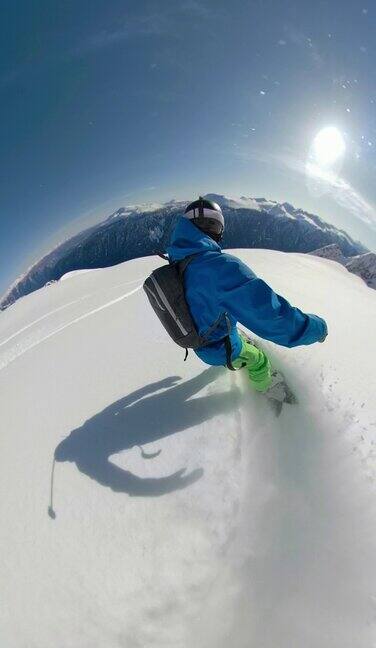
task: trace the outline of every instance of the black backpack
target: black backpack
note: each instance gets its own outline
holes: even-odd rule
[[[225,343],[227,360],[227,366],[232,369],[231,359],[230,322],[227,313],[222,313],[208,330],[204,337],[199,334],[190,312],[185,298],[183,277],[185,269],[196,255],[193,254],[177,262],[171,262],[154,270],[144,283],[143,287],[151,305],[165,329],[175,343],[186,349],[185,361],[188,354],[188,348],[197,349],[209,345],[215,341],[208,339],[211,334],[225,318],[228,334],[222,339]],[[167,256],[161,255],[163,259],[168,260]]]

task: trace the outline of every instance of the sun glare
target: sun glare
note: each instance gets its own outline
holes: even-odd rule
[[[321,166],[328,167],[338,160],[344,153],[346,148],[344,139],[340,131],[335,127],[326,127],[319,131],[313,142],[313,152],[317,164]]]

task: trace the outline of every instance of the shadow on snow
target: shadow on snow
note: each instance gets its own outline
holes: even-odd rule
[[[200,424],[216,415],[228,412],[236,406],[238,389],[192,398],[197,393],[217,378],[223,369],[211,367],[195,377],[183,383],[177,384],[179,377],[172,376],[148,385],[122,398],[88,420],[81,427],[74,430],[55,449],[55,460],[59,462],[67,461],[74,462],[82,473],[117,492],[123,492],[133,496],[159,496],[188,486],[202,477],[203,468],[196,469],[185,475],[185,468],[165,477],[157,478],[141,478],[119,467],[110,461],[109,457],[115,453],[158,440]]]

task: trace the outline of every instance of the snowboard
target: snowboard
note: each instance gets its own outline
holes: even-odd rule
[[[294,405],[298,402],[296,397],[289,385],[283,373],[278,369],[272,368],[272,381],[271,385],[266,392],[259,392],[267,401],[274,413],[277,417],[281,414],[284,404]],[[250,342],[254,346],[263,351],[262,347],[259,342],[251,338],[248,333],[240,329],[239,330],[239,334]]]

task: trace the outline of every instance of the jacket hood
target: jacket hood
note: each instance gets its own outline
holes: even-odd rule
[[[181,217],[178,222],[173,232],[170,244],[167,248],[167,253],[171,261],[178,261],[192,254],[211,251],[221,252],[220,245],[190,222],[187,218]]]

